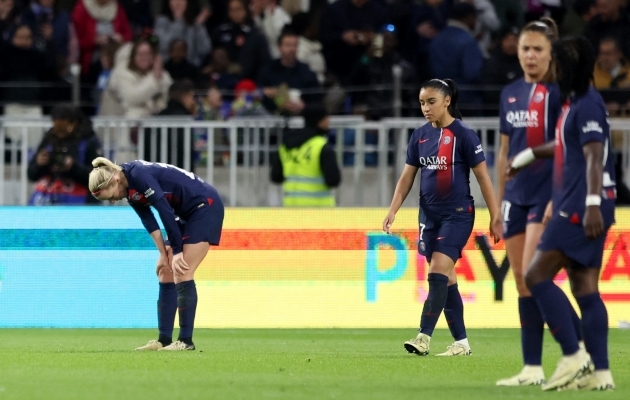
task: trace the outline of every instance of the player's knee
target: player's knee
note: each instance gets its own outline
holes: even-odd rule
[[[529,291],[534,286],[542,281],[540,274],[536,273],[536,270],[533,268],[526,272],[524,279],[525,288]]]
[[[158,270],[158,279],[160,283],[169,283],[174,282],[173,274],[171,269],[167,267],[163,267]]]

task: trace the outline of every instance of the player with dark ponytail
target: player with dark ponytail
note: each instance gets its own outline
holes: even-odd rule
[[[499,208],[494,196],[494,190],[488,172],[482,147],[476,132],[462,123],[461,116],[456,106],[458,91],[455,83],[451,80],[432,79],[422,85],[419,97],[422,111],[428,123],[414,131],[409,141],[406,164],[396,187],[388,214],[383,222],[383,230],[389,233],[397,212],[411,189],[417,172],[421,169],[421,175],[418,252],[427,258],[430,267],[428,277],[429,292],[422,311],[419,332],[416,338],[405,342],[404,347],[408,352],[423,356],[428,355],[430,340],[440,314],[444,311],[452,335],[455,341],[441,356],[471,355],[463,317],[463,303],[458,288],[454,266],[471,234],[475,216],[474,202],[470,192],[469,175],[472,168],[491,215],[490,232],[497,242],[501,237],[502,224]]]

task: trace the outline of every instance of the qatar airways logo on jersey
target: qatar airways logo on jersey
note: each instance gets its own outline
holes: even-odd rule
[[[539,127],[538,116],[538,111],[532,110],[520,110],[518,111],[509,111],[506,115],[506,120],[515,128]]]
[[[429,170],[448,170],[447,161],[447,156],[429,156],[427,157],[419,157],[419,161],[420,165],[425,167]]]

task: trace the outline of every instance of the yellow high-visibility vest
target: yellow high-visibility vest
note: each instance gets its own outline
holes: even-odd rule
[[[325,183],[324,177],[320,163],[320,157],[323,147],[327,144],[327,139],[321,136],[316,136],[306,141],[301,147],[288,149],[285,145],[280,146],[279,154],[282,165],[283,173],[285,179],[283,185],[284,196],[283,201],[284,206],[318,207],[335,206],[335,199],[330,189]]]

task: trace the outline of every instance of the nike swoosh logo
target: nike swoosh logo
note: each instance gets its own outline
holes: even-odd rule
[[[182,238],[182,241],[187,239],[191,237],[190,236],[186,236]]]
[[[419,143],[423,143],[428,141],[430,139],[422,139],[417,142]]]
[[[441,240],[445,238],[446,237],[437,237],[436,241],[437,240]]]

